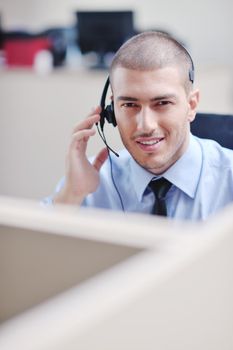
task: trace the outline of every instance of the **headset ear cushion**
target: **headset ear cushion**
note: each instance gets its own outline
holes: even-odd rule
[[[114,111],[113,103],[110,103],[112,104],[106,106],[105,111],[105,117],[109,123],[113,125],[115,127],[117,124]]]

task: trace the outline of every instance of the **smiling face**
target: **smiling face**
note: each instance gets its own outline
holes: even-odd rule
[[[190,91],[189,93],[185,90],[181,72],[177,67],[172,66],[153,70],[154,71],[139,71],[128,69],[121,67],[116,67],[112,73],[111,80],[115,115],[118,127],[123,143],[137,163],[149,171],[155,174],[161,174],[166,170],[180,158],[187,148],[189,140],[190,123],[195,117],[196,108],[198,101],[198,91]]]

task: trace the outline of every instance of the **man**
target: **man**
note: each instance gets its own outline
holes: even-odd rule
[[[146,32],[129,39],[116,53],[110,68],[110,79],[114,117],[125,149],[121,151],[118,158],[110,154],[106,148],[101,151],[91,163],[87,158],[86,151],[88,140],[96,134],[93,126],[100,121],[101,107],[95,108],[88,117],[75,127],[67,156],[66,176],[58,185],[56,194],[52,197],[53,203],[63,203],[135,212],[156,213],[154,202],[158,207],[160,199],[153,189],[157,180],[162,178],[168,180],[168,186],[162,194],[162,210],[159,214],[179,219],[203,220],[229,203],[233,200],[233,151],[223,148],[214,141],[199,139],[190,134],[190,123],[194,120],[199,100],[199,91],[193,88],[193,63],[189,54],[177,41],[165,34],[157,32]]]

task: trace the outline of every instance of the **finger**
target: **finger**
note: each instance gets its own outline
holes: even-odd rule
[[[86,129],[77,132],[72,135],[71,143],[71,147],[76,147],[78,142],[80,143],[82,141],[86,143],[89,139],[91,136],[95,135],[96,131],[93,129]]]
[[[80,130],[93,127],[93,125],[97,123],[99,121],[100,117],[101,107],[99,106],[95,107],[94,107],[87,117],[87,118],[83,120],[76,125],[73,130],[74,133],[79,130]]]
[[[100,120],[100,116],[99,114],[95,114],[83,120],[76,125],[73,130],[73,134],[80,130],[89,129],[90,129]]]
[[[93,107],[89,115],[87,116],[90,116],[94,114],[99,114],[100,113],[102,108],[100,107],[102,106],[95,106],[97,107]]]
[[[98,172],[108,157],[108,150],[109,149],[105,148],[101,150],[95,159],[93,163],[93,165]]]

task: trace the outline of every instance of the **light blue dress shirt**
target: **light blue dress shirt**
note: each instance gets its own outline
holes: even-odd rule
[[[214,141],[201,139],[191,135],[188,149],[178,161],[165,172],[161,175],[173,184],[167,194],[166,199],[168,216],[177,219],[204,220],[209,216],[233,201],[233,151],[222,147]],[[119,153],[119,159],[111,154],[111,159],[106,161],[102,167],[100,173],[100,184],[97,191],[87,196],[82,204],[84,206],[101,208],[131,212],[151,213],[154,202],[154,195],[148,187],[149,182],[156,176],[138,165],[125,149]],[[56,188],[56,192],[60,191],[66,180],[62,179]],[[44,200],[45,203],[52,203],[52,196]]]

